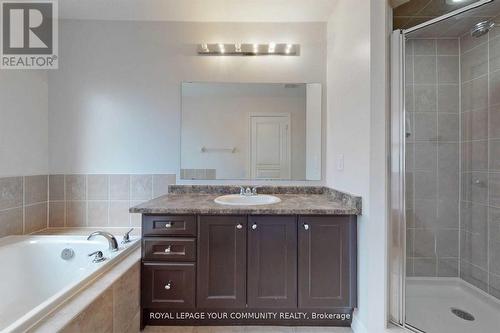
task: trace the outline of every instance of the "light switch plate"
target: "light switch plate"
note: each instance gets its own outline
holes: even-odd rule
[[[344,169],[344,155],[342,154],[338,154],[337,159],[337,170],[339,171],[343,171]]]

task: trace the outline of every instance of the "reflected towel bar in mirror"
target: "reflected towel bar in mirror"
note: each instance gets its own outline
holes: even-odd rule
[[[203,153],[212,152],[221,152],[236,153],[236,147],[228,148],[213,148],[201,147],[200,151]]]

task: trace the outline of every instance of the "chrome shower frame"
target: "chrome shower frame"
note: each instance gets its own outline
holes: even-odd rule
[[[426,27],[455,16],[498,0],[482,0],[405,30],[394,30],[391,36],[391,96],[390,129],[391,144],[390,151],[390,206],[389,214],[390,218],[389,225],[388,259],[389,267],[388,277],[389,303],[388,310],[390,323],[413,332],[425,333],[420,330],[406,323],[405,319],[406,315],[405,303],[406,275],[406,205],[405,153],[406,135],[405,117],[406,113],[405,106],[405,45],[406,35],[412,32]]]

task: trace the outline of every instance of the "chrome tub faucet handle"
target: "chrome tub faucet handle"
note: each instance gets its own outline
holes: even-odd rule
[[[90,256],[88,257],[94,256],[93,260],[91,261],[94,263],[98,263],[106,260],[106,256],[105,258],[102,251],[96,251],[87,255]]]
[[[130,238],[130,234],[134,229],[135,228],[131,228],[129,231],[124,234],[123,238],[121,243],[124,244],[131,242]]]

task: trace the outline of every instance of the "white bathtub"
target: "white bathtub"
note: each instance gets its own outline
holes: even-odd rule
[[[103,237],[99,236],[90,241],[86,240],[86,236],[65,236],[11,236],[0,239],[0,332],[22,332],[33,325],[98,276],[106,271],[123,258],[140,244],[137,238],[131,237],[132,242],[125,245],[120,244],[120,250],[116,252],[108,251],[108,241]],[[93,263],[88,254],[98,250],[102,251],[108,259],[100,263]],[[73,249],[75,256],[68,260],[61,259],[61,251],[67,248]]]

